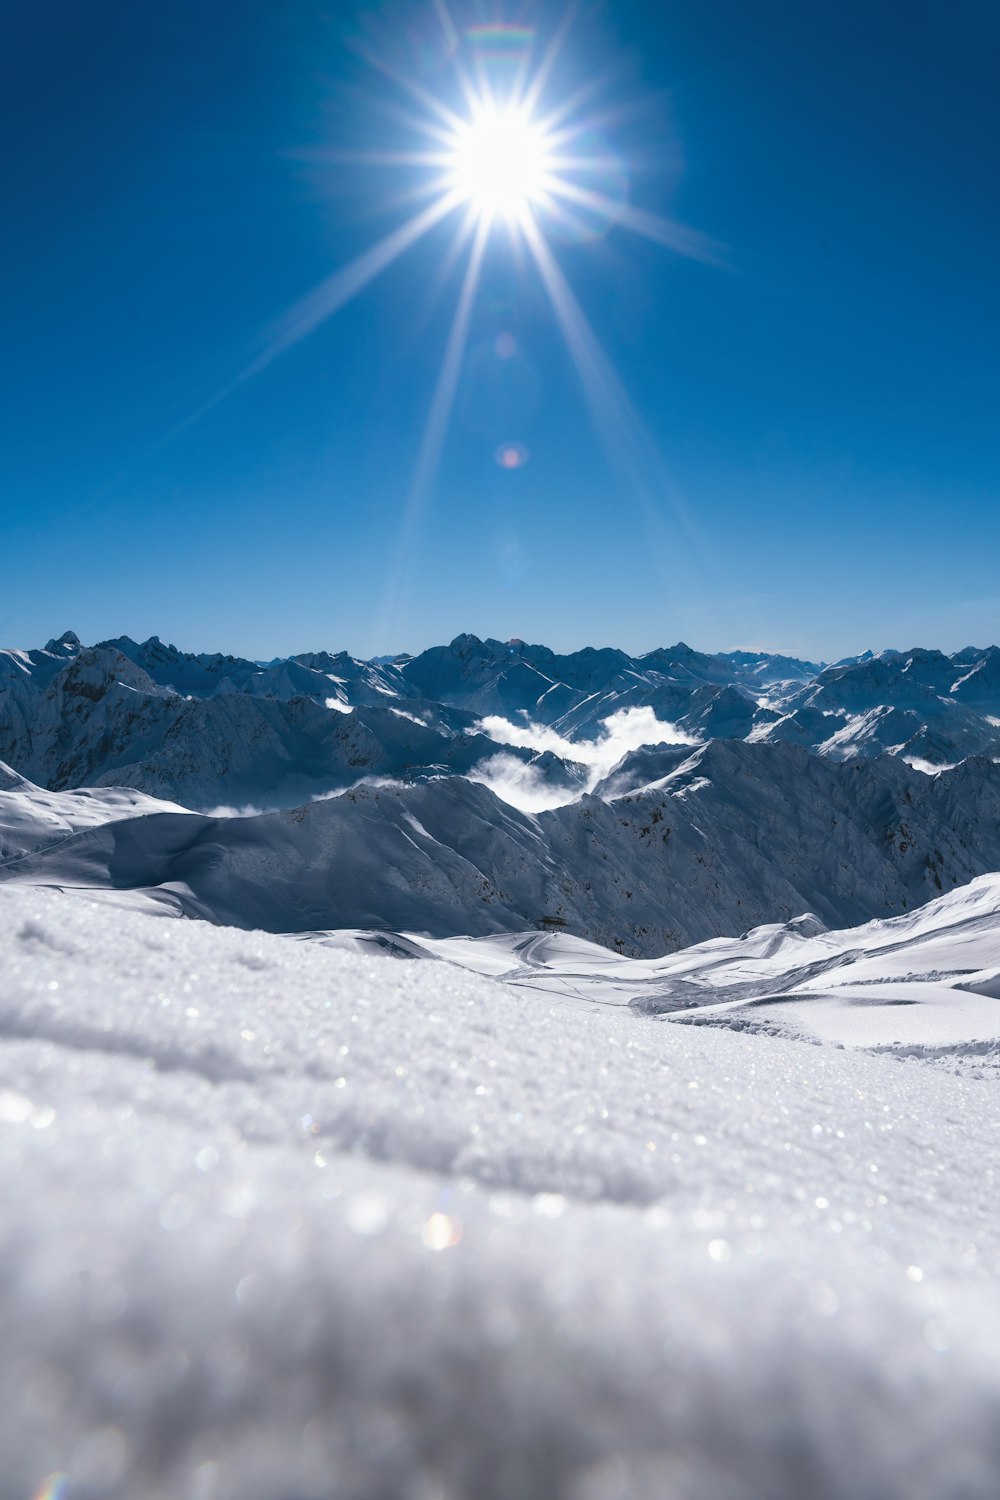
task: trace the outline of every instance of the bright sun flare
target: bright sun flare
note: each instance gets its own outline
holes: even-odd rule
[[[544,131],[521,110],[484,105],[456,130],[450,162],[450,184],[481,218],[500,216],[516,220],[544,198],[551,183],[552,157]]]
[[[645,475],[654,451],[560,264],[559,244],[586,245],[613,231],[628,231],[682,254],[712,260],[714,251],[697,233],[630,202],[630,169],[604,132],[620,110],[584,113],[581,106],[603,87],[600,76],[561,98],[552,98],[554,73],[579,4],[574,0],[545,48],[537,53],[535,32],[521,25],[471,25],[460,35],[451,14],[452,0],[436,0],[426,10],[436,15],[453,68],[455,85],[442,97],[413,78],[369,57],[391,82],[410,96],[417,109],[395,111],[408,134],[395,148],[331,153],[331,160],[414,171],[414,184],[398,196],[417,205],[413,213],[329,276],[287,311],[258,354],[223,395],[306,337],[428,235],[451,220],[451,244],[443,256],[441,281],[464,260],[458,292],[402,516],[385,593],[387,620],[399,595],[413,539],[436,475],[460,384],[480,288],[502,254],[510,255],[519,287],[529,277],[540,287],[569,352],[601,438],[613,460],[654,514],[659,502]],[[519,470],[529,459],[528,449],[514,430],[491,451],[500,469]],[[514,358],[519,347],[511,330],[500,328],[494,344],[498,359]],[[655,494],[663,487],[656,470]]]

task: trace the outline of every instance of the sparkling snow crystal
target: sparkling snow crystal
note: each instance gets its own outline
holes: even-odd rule
[[[63,1493],[148,1500],[329,1500],[329,1496],[556,1500],[800,1500],[995,1497],[1000,1479],[1000,1308],[995,1176],[1000,1100],[994,1084],[859,1050],[662,1021],[529,992],[437,962],[407,962],[141,913],[81,895],[9,886],[0,891],[0,1128],[4,1189],[0,1250],[2,1496]]]

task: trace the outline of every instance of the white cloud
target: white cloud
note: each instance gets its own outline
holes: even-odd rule
[[[501,752],[481,762],[467,773],[468,780],[487,785],[498,797],[525,812],[534,813],[564,805],[577,799],[581,789],[549,784],[536,766],[523,762],[509,753]]]
[[[480,764],[469,778],[486,784],[501,798],[525,811],[535,812],[569,803],[595,787],[627,752],[644,745],[697,744],[698,740],[667,721],[658,720],[652,707],[625,707],[601,721],[601,736],[592,741],[570,741],[548,726],[528,722],[519,724],[497,715],[484,717],[476,728],[501,744],[546,752],[587,767],[586,781],[573,789],[549,784],[536,768],[519,762],[516,757],[500,754]]]
[[[254,817],[266,815],[277,810],[280,804],[274,806],[251,804],[233,805],[224,804],[205,809],[203,816],[220,819]]]
[[[903,756],[902,759],[914,769],[930,776],[936,776],[942,772],[954,769],[957,762],[948,764],[934,763],[922,758],[914,756]]]

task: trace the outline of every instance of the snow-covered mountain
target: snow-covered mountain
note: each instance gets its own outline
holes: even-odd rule
[[[430,769],[465,772],[493,751],[476,737],[479,721],[489,717],[491,735],[524,762],[532,726],[540,748],[547,729],[562,742],[561,759],[574,760],[572,747],[599,739],[608,717],[641,707],[686,737],[792,741],[840,760],[889,752],[940,767],[974,754],[1000,754],[1000,650],[885,652],[829,667],[757,651],[708,655],[681,643],[636,657],[606,647],[559,655],[544,646],[463,636],[412,657],[359,661],[344,652],[310,652],[264,663],[220,654],[189,654],[152,637],[141,644],[124,636],[86,647],[70,631],[38,651],[0,651],[0,759],[52,790],[85,784],[124,784],[204,809],[220,804],[291,805],[309,795],[341,789],[370,774],[417,777]],[[579,773],[548,766],[557,784],[579,785]]]
[[[569,741],[592,742],[609,716],[641,706],[661,720],[679,720],[682,736],[748,735],[762,712],[751,693],[811,676],[812,666],[758,657],[736,660],[703,656],[681,646],[636,660],[614,650],[587,650],[560,658],[546,648],[460,637],[450,644],[394,663],[357,661],[345,654],[309,653],[264,665],[230,656],[184,654],[154,638],[140,645],[125,636],[87,648],[68,632],[42,650],[0,652],[0,757],[37,783],[54,789],[91,784],[128,785],[204,809],[223,804],[290,806],[308,796],[342,789],[367,775],[395,775],[411,779],[431,770],[466,772],[504,744],[505,751],[526,764],[534,758],[523,737],[527,725],[551,730],[561,741],[563,767],[540,762],[542,777],[573,791],[580,783]],[[482,717],[493,716],[492,741],[476,737]],[[511,715],[522,733],[504,737]]]
[[[691,750],[659,779],[617,797],[589,795],[534,815],[512,807],[481,782],[445,774],[410,784],[362,784],[340,795],[271,814],[220,818],[140,802],[95,824],[90,799],[79,814],[79,793],[47,794],[19,783],[0,802],[2,845],[21,852],[0,863],[0,881],[125,889],[158,888],[188,913],[221,922],[276,931],[374,927],[452,935],[544,928],[570,932],[626,953],[650,956],[811,910],[834,927],[903,912],[958,884],[1000,867],[1000,763],[973,759],[931,777],[893,757],[845,762],[822,758],[794,745],[714,740]],[[71,832],[50,830],[54,811]]]
[[[0,757],[38,784],[57,789],[87,785],[126,786],[202,808],[230,805],[288,806],[373,776],[465,773],[497,752],[496,742],[477,730],[476,715],[374,687],[379,673],[358,670],[354,680],[290,662],[264,669],[224,658],[167,658],[159,665],[149,643],[132,654],[156,668],[157,681],[116,643],[86,649],[65,638],[40,652],[0,654]],[[574,787],[572,769],[548,761],[538,762],[538,775]],[[530,749],[510,746],[507,753],[527,764],[538,759]],[[179,689],[177,683],[212,687],[205,695]],[[293,676],[296,691],[286,691]]]
[[[950,658],[936,651],[882,652],[829,667],[766,653],[703,654],[682,643],[637,657],[609,648],[558,655],[546,647],[465,636],[416,656],[364,662],[343,653],[314,652],[264,663],[224,655],[184,653],[154,637],[140,645],[125,636],[87,648],[69,631],[40,650],[0,652],[0,757],[35,783],[55,790],[84,785],[125,785],[205,811],[218,806],[287,807],[379,775],[414,781],[440,773],[466,774],[502,752],[532,769],[530,780],[567,799],[596,784],[612,767],[588,778],[579,763],[595,764],[594,744],[609,742],[623,715],[641,710],[651,744],[722,739],[767,743],[791,741],[833,759],[873,758],[885,752],[930,767],[948,766],[971,755],[1000,755],[1000,651],[968,649]],[[612,785],[636,784],[633,764]],[[634,734],[620,745],[623,753],[639,748]],[[482,779],[503,787],[487,767]]]
[[[558,655],[544,647],[465,636],[416,656],[368,663],[322,651],[264,664],[222,655],[191,655],[153,638],[141,645],[124,637],[88,648],[69,632],[40,650],[0,652],[0,754],[11,768],[0,796],[0,879],[161,890],[184,909],[226,923],[292,931],[349,926],[420,930],[440,936],[554,927],[632,954],[653,955],[812,909],[833,926],[891,916],[1000,865],[1000,657],[998,650],[870,654],[832,667],[741,651],[713,657],[680,645],[635,658],[610,648]],[[948,768],[925,775],[935,758]]]
[[[969,755],[1000,752],[1000,649],[994,646],[981,651],[972,647],[949,656],[932,650],[889,651],[826,668],[812,682],[784,699],[782,716],[770,725],[759,724],[753,737],[763,739],[792,739],[839,759],[887,752],[935,765],[957,761]]]

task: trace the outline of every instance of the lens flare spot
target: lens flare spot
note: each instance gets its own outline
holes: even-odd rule
[[[451,1248],[459,1243],[462,1237],[462,1227],[460,1222],[451,1216],[437,1211],[429,1217],[423,1227],[421,1237],[424,1244],[428,1249],[439,1251]]]
[[[34,1495],[34,1500],[66,1500],[68,1493],[68,1476],[64,1473],[55,1472],[44,1479]]]
[[[477,61],[483,64],[511,63],[522,64],[530,54],[535,41],[535,32],[533,28],[514,24],[493,24],[472,25],[464,33],[466,41]]]
[[[521,444],[517,442],[503,443],[496,451],[495,458],[498,465],[505,470],[515,470],[523,467],[529,460],[528,450]]]
[[[391,1207],[389,1200],[382,1193],[374,1191],[365,1191],[355,1195],[348,1205],[345,1218],[349,1228],[355,1233],[363,1237],[379,1235],[389,1222]]]

